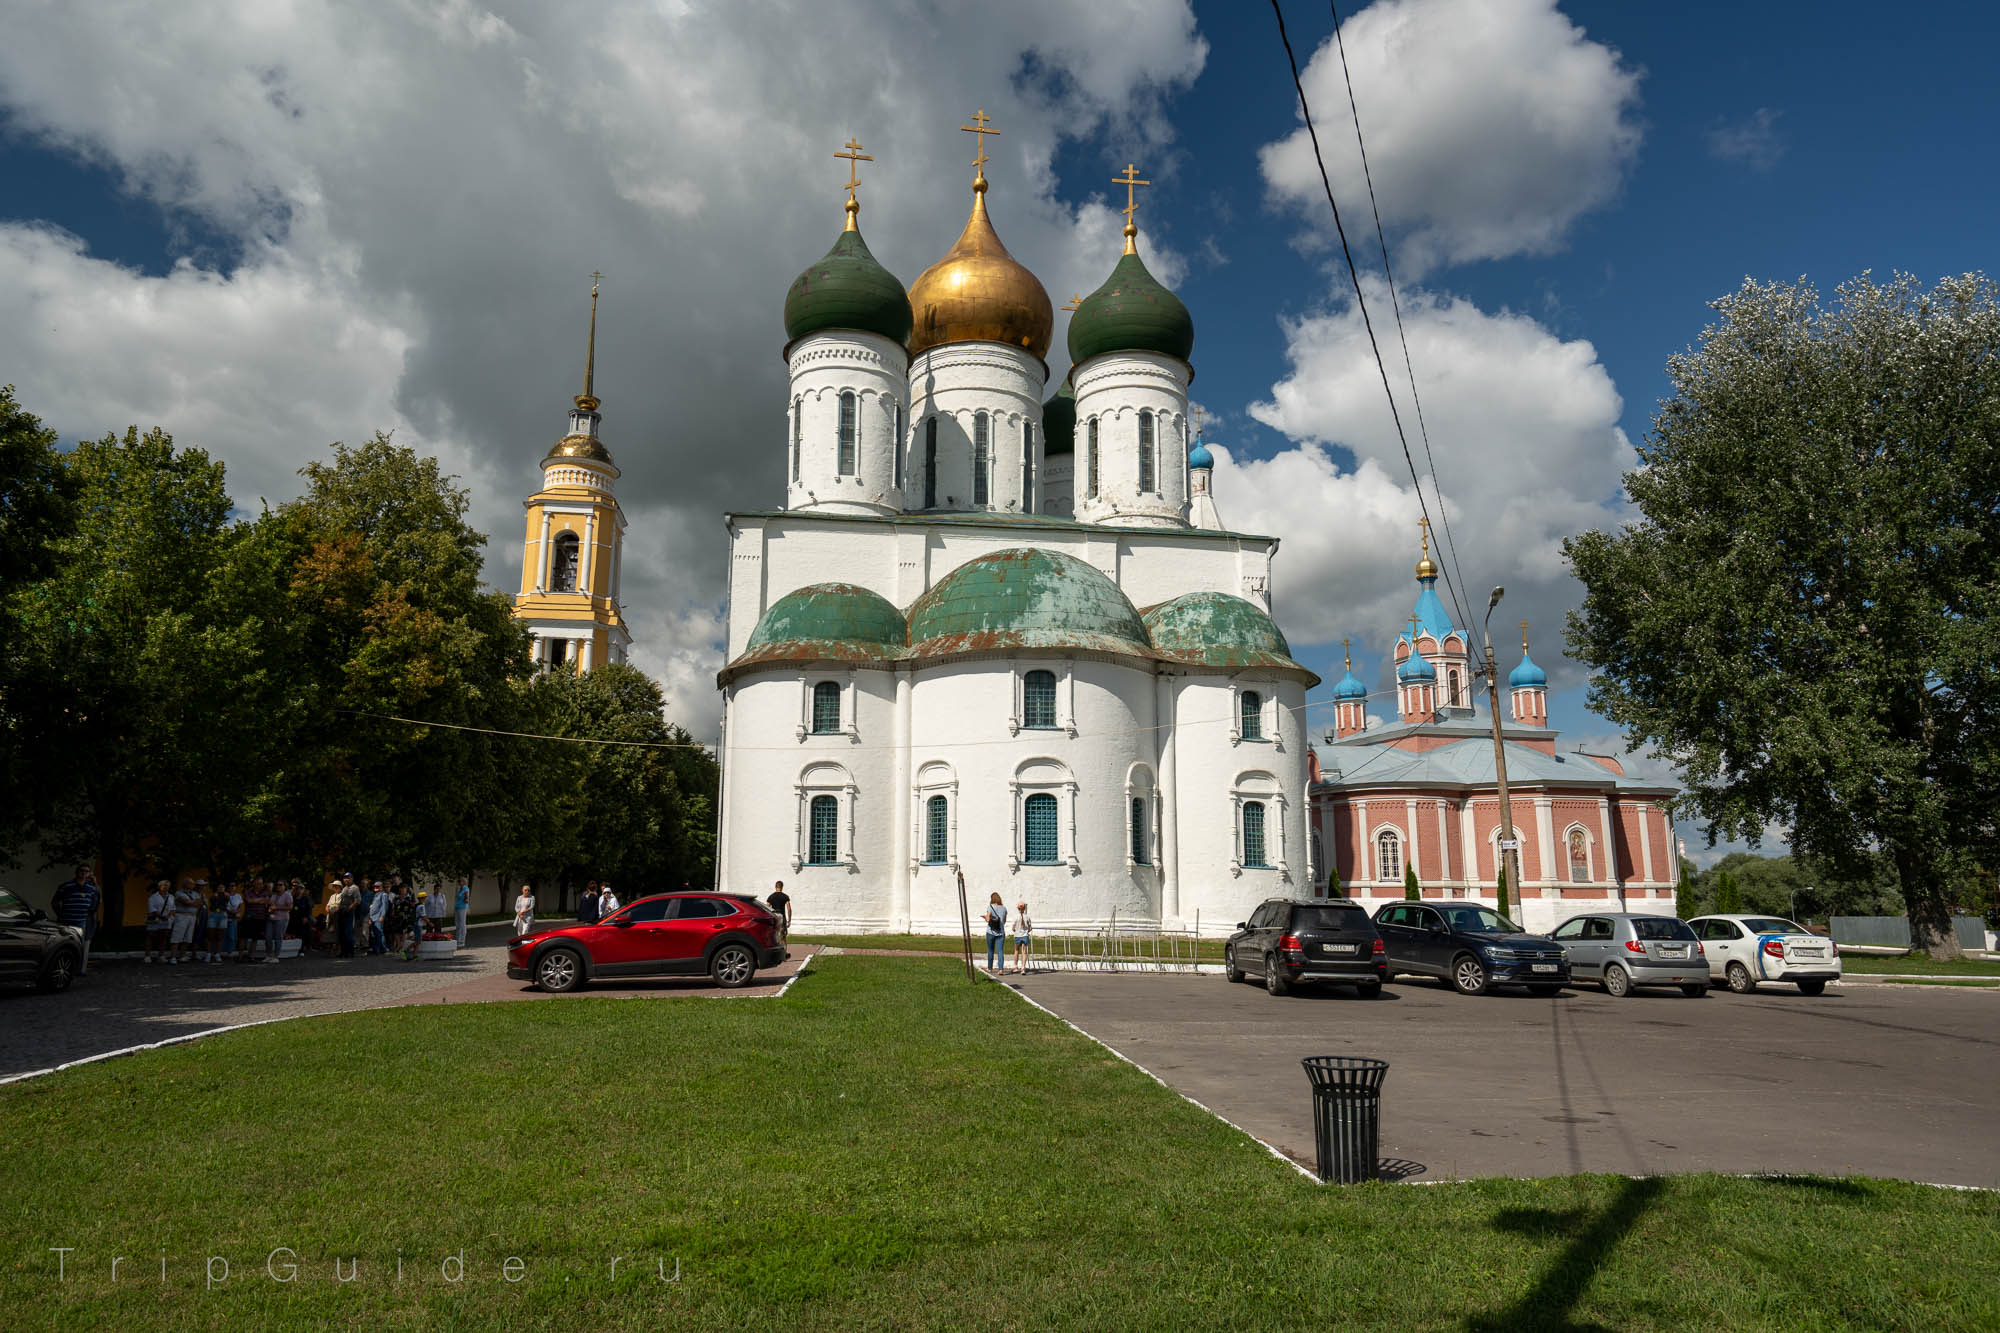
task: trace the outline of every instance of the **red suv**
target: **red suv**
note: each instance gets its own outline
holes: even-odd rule
[[[696,975],[707,973],[720,987],[737,988],[749,983],[757,970],[777,966],[788,957],[779,920],[755,899],[720,893],[675,893],[636,900],[599,923],[567,925],[508,940],[508,977],[531,982],[548,993],[570,991],[597,977]]]

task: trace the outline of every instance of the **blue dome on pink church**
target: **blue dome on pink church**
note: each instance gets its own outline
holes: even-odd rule
[[[1508,681],[1511,688],[1547,688],[1547,674],[1528,655],[1525,650],[1520,664],[1510,673]]]

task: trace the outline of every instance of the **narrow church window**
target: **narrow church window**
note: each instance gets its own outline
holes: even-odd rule
[[[902,403],[896,402],[893,408],[893,487],[900,491],[905,484],[904,475],[904,444],[903,433],[904,411]]]
[[[1131,859],[1139,865],[1150,865],[1150,843],[1147,826],[1147,798],[1135,796],[1130,800],[1131,818]]]
[[[1448,700],[1451,706],[1458,707],[1466,706],[1461,690],[1460,676],[1458,670],[1454,668],[1447,672],[1448,690]]]
[[[1573,829],[1568,835],[1568,844],[1570,867],[1570,875],[1572,882],[1589,882],[1589,858],[1587,834],[1581,829]]]
[[[578,537],[574,532],[564,531],[555,538],[552,552],[550,592],[573,593],[577,591],[580,546]]]
[[[924,508],[931,509],[937,507],[937,448],[938,426],[936,416],[927,417],[924,467],[925,471],[925,491]]]
[[[1157,490],[1156,472],[1154,414],[1146,409],[1139,412],[1139,465],[1138,490],[1142,493],[1151,493]]]
[[[1024,847],[1023,862],[1030,864],[1056,864],[1058,860],[1058,802],[1054,794],[1038,792],[1029,795],[1024,804]]]
[[[1045,670],[1029,671],[1023,678],[1023,727],[1034,729],[1053,729],[1057,726],[1056,715],[1056,682],[1053,673]]]
[[[1265,841],[1265,807],[1262,801],[1247,801],[1242,805],[1243,865],[1252,868],[1267,868]]]
[[[1034,440],[1032,424],[1024,423],[1022,437],[1023,453],[1021,493],[1022,497],[1022,512],[1034,512],[1033,492],[1034,486],[1033,448]]]
[[[840,475],[847,476],[856,475],[857,402],[855,394],[851,391],[841,393],[839,400],[838,439],[838,470]]]
[[[990,464],[989,419],[987,413],[979,412],[974,415],[973,486],[972,504],[985,506],[989,501],[989,468]]]
[[[1402,858],[1399,836],[1392,830],[1383,830],[1377,837],[1377,881],[1387,882],[1400,879],[1402,875]]]
[[[937,795],[929,798],[926,804],[926,839],[925,864],[944,864],[948,858],[948,802],[945,796]]]
[[[807,863],[814,865],[830,865],[838,863],[838,799],[831,795],[813,796],[810,805],[810,819]]]
[[[1263,740],[1261,712],[1262,702],[1261,695],[1254,691],[1244,691],[1240,698],[1240,735],[1243,740]]]
[[[1088,424],[1087,475],[1086,495],[1090,498],[1096,498],[1099,488],[1098,454],[1099,431],[1098,420],[1093,417]]]
[[[800,467],[802,436],[802,423],[803,411],[802,400],[795,399],[793,404],[791,442],[791,466],[790,473],[792,482],[797,483],[800,479]]]
[[[818,734],[838,733],[840,729],[841,711],[841,687],[835,681],[821,681],[814,686],[812,705],[813,733]]]

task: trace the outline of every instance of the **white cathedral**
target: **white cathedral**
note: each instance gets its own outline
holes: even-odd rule
[[[1124,252],[1101,287],[1078,304],[1068,331],[1069,377],[1046,401],[1054,313],[1044,287],[1004,249],[989,217],[981,148],[969,220],[952,248],[906,291],[864,245],[850,176],[846,226],[829,252],[796,278],[785,301],[787,495],[783,508],[727,515],[730,548],[717,882],[732,890],[763,892],[785,880],[800,930],[957,932],[961,872],[975,913],[993,891],[1028,906],[1038,926],[1159,925],[1223,935],[1268,896],[1310,895],[1304,695],[1318,678],[1293,658],[1270,610],[1275,539],[1228,530],[1209,491],[1212,459],[1188,425],[1193,323],[1183,303],[1149,274],[1137,252],[1129,168]]]

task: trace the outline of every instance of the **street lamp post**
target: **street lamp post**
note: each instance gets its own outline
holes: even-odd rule
[[[1497,791],[1501,822],[1500,852],[1502,868],[1518,903],[1524,891],[1519,870],[1520,861],[1512,817],[1507,775],[1494,652],[1490,636],[1490,617],[1504,595],[1504,587],[1495,587],[1492,591],[1483,627],[1484,643],[1484,668],[1488,684],[1492,731],[1496,765]]]

